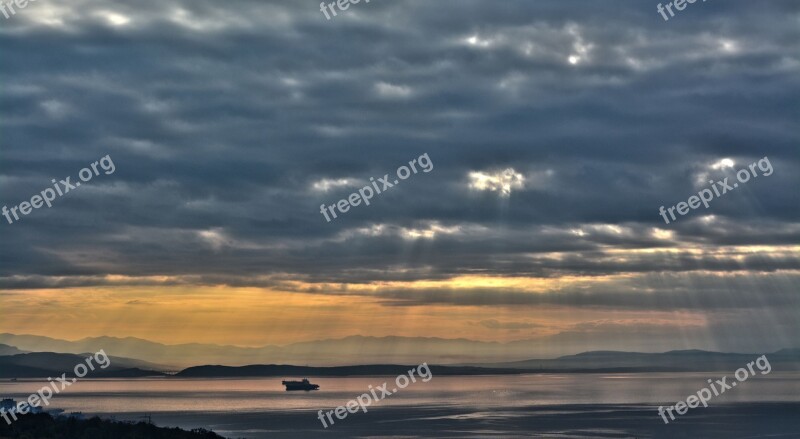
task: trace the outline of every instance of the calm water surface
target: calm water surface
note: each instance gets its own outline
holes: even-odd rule
[[[167,378],[120,380],[114,379],[80,380],[52,399],[50,407],[87,413],[118,413],[148,411],[216,411],[309,410],[339,406],[374,387],[388,382],[387,390],[396,387],[392,377],[359,377],[355,378],[313,378],[312,382],[320,384],[321,390],[313,392],[285,392],[280,378],[258,379],[187,379]],[[718,379],[725,374],[703,373],[646,373],[640,374],[537,374],[514,376],[434,377],[428,382],[417,381],[380,402],[379,406],[414,405],[450,405],[487,408],[538,405],[579,404],[624,404],[674,402],[707,386],[707,378]],[[719,402],[799,401],[800,373],[773,373],[766,375],[757,374],[715,399]],[[0,395],[21,400],[48,383],[44,380],[21,380],[17,382],[0,381]]]
[[[269,430],[242,425],[244,421],[234,417],[284,414],[283,419],[301,419],[308,425],[318,422],[313,414],[319,409],[330,410],[368,391],[368,386],[376,387],[388,381],[388,390],[395,388],[394,377],[312,378],[312,382],[320,384],[322,390],[314,392],[284,392],[280,378],[260,379],[188,379],[166,378],[122,380],[112,379],[78,381],[52,399],[50,407],[87,414],[112,415],[119,419],[133,419],[144,413],[153,414],[154,421],[160,425],[173,425],[185,428],[204,427],[239,437],[264,437]],[[411,413],[422,410],[459,410],[462,417],[498,416],[504,413],[510,418],[524,408],[534,406],[639,404],[646,405],[673,404],[707,386],[707,379],[720,379],[725,373],[644,373],[640,374],[535,374],[515,376],[437,377],[426,383],[419,380],[372,406],[370,414],[356,413],[347,418],[348,424],[355,425],[354,417],[365,419],[382,410]],[[736,403],[771,402],[800,402],[800,373],[773,373],[766,375],[758,374],[711,401],[713,405]],[[0,395],[21,400],[47,383],[43,380],[23,380],[16,382],[0,381]]]

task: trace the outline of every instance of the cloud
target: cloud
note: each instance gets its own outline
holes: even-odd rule
[[[412,95],[412,91],[410,87],[402,85],[396,85],[383,82],[378,82],[375,87],[377,92],[380,97],[392,99],[402,99],[410,97]]]
[[[359,186],[360,182],[355,179],[342,178],[338,179],[326,179],[324,178],[317,181],[313,182],[311,186],[313,190],[323,192],[327,192],[333,189],[344,187],[355,187]]]
[[[517,172],[513,168],[509,168],[502,171],[488,172],[475,171],[469,173],[469,188],[478,191],[485,191],[498,192],[501,196],[506,197],[511,195],[512,190],[524,188],[525,182],[525,176]]]
[[[0,218],[0,237],[7,251],[0,254],[0,288],[10,290],[140,284],[270,286],[294,280],[325,294],[327,285],[370,285],[393,281],[424,282],[479,276],[553,281],[614,277],[618,283],[588,290],[561,290],[542,293],[505,288],[430,290],[381,289],[386,306],[436,305],[596,307],[606,309],[698,309],[722,313],[739,306],[798,311],[793,297],[800,268],[800,226],[795,189],[800,183],[795,107],[798,89],[797,1],[715,2],[664,27],[653,7],[629,1],[611,8],[596,1],[510,0],[499,9],[493,2],[466,0],[376,2],[327,22],[315,4],[279,1],[146,0],[128,5],[108,0],[77,0],[68,5],[38,2],[3,23],[2,160],[0,164],[0,205],[15,206],[103,156],[111,153],[118,171],[10,225]],[[702,184],[768,155],[775,167],[774,175],[754,179],[697,215],[665,227],[657,208],[686,200]],[[334,203],[371,178],[389,173],[425,152],[436,162],[435,172],[416,175],[329,225],[319,213],[319,205]]]
[[[544,326],[535,323],[525,322],[503,322],[493,319],[489,320],[484,320],[476,323],[479,325],[489,329],[504,330],[517,331],[523,329],[531,329],[540,327]]]

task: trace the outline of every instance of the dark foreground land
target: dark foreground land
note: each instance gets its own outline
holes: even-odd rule
[[[153,421],[161,425],[195,426],[200,425],[214,429],[227,438],[525,438],[650,438],[655,439],[688,438],[695,439],[800,438],[800,403],[743,403],[739,404],[724,404],[692,411],[667,425],[657,416],[656,407],[644,405],[553,405],[476,411],[472,409],[440,406],[388,407],[352,414],[325,429],[316,418],[317,413],[302,411],[235,413],[163,413],[153,415]],[[204,429],[186,430],[157,427],[151,424],[115,422],[96,418],[85,420],[54,418],[44,414],[24,416],[10,426],[0,421],[0,439],[38,439],[42,438],[73,439],[223,439],[220,435]],[[128,413],[124,417],[136,418],[140,414]]]
[[[0,421],[0,439],[89,439],[222,439],[222,437],[212,432],[201,429],[186,431],[176,428],[162,428],[146,423],[129,423],[108,421],[97,418],[86,420],[78,420],[74,418],[54,418],[46,414],[20,415],[18,420],[9,425],[4,421]]]
[[[577,438],[730,439],[763,438],[779,439],[800,438],[800,403],[744,403],[740,404],[721,404],[691,411],[666,426],[656,412],[657,407],[642,405],[557,405],[478,411],[472,409],[455,407],[380,407],[365,413],[350,414],[343,420],[337,420],[335,425],[323,428],[315,412],[266,412],[215,414],[162,414],[153,416],[154,421],[162,424],[192,426],[203,425],[229,438],[409,438]]]

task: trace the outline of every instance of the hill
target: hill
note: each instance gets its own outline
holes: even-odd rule
[[[85,364],[85,360],[90,354],[77,355],[47,352],[37,352],[5,356],[0,356],[0,378],[39,378],[60,376],[65,372],[69,377],[74,375],[74,369],[77,364]],[[143,369],[134,366],[142,363],[136,360],[114,357],[110,357],[110,363],[105,369],[101,369],[100,365],[96,365],[94,370],[86,376],[94,378],[125,378],[151,376],[161,376],[165,374],[153,370]]]
[[[617,368],[628,368],[645,371],[699,372],[704,371],[733,371],[756,359],[761,354],[724,353],[696,350],[681,350],[661,353],[648,353],[609,351],[595,351],[561,357],[554,359],[535,359],[511,362],[471,364],[476,367],[504,368],[534,370],[550,369],[565,370],[583,370]],[[800,371],[800,349],[784,349],[765,355],[774,369],[785,371]]]
[[[138,439],[142,438],[155,439],[225,439],[210,431],[199,429],[187,431],[176,428],[163,428],[145,423],[129,423],[104,420],[97,418],[85,420],[63,417],[54,418],[47,414],[30,414],[21,416],[9,426],[6,422],[0,422],[0,439],[55,438],[59,439],[76,438],[95,438]]]
[[[369,376],[391,376],[405,374],[411,369],[418,366],[388,365],[373,365],[322,367],[314,367],[283,365],[254,365],[234,367],[230,366],[208,365],[187,368],[174,376],[184,378],[247,377],[305,377],[309,376],[322,377]],[[478,375],[501,374],[515,374],[520,371],[509,369],[499,369],[471,367],[430,366],[431,373],[435,376],[450,375]]]
[[[699,372],[714,371],[731,372],[755,360],[760,354],[724,353],[690,350],[653,354],[649,353],[598,351],[566,356],[555,359],[466,365],[460,366],[429,366],[434,376],[459,375],[493,375],[535,373],[616,373],[667,372]],[[305,377],[386,376],[399,375],[407,372],[412,366],[392,365],[373,365],[322,367],[309,367],[286,365],[265,365],[231,366],[207,365],[191,367],[180,372],[175,376],[185,378],[255,377]],[[785,349],[766,355],[771,369],[782,371],[800,371],[800,350]]]
[[[21,350],[13,346],[8,345],[4,344],[0,344],[0,356],[13,355],[24,353],[26,353],[26,351]]]

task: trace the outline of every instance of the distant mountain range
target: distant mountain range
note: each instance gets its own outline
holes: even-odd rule
[[[388,365],[371,365],[324,367],[314,367],[283,365],[252,365],[239,367],[221,366],[202,366],[190,367],[180,372],[175,376],[183,378],[247,377],[334,377],[357,376],[393,376],[403,374],[407,374],[409,370],[418,366]],[[519,370],[504,368],[493,368],[446,366],[428,366],[434,376],[449,375],[485,375],[494,374],[499,375],[518,374]]]
[[[75,366],[80,363],[86,364],[85,360],[90,354],[81,355],[49,352],[37,352],[0,356],[0,378],[32,378],[59,377],[65,373],[70,377],[75,376],[74,371]],[[92,363],[96,365],[94,371],[90,371],[87,377],[96,378],[123,378],[153,376],[163,376],[164,374],[153,369],[142,369],[138,366],[149,364],[138,360],[116,357],[109,357],[110,364],[103,370],[96,361]]]
[[[603,351],[589,352],[552,359],[537,359],[511,362],[470,364],[470,366],[481,367],[538,370],[581,370],[619,368],[639,370],[696,371],[733,371],[756,359],[761,354],[724,353],[695,350],[683,350],[661,353],[650,353]],[[800,371],[800,349],[784,349],[773,353],[766,354],[768,360],[773,369],[785,371]]]
[[[534,373],[596,373],[675,372],[706,372],[710,371],[731,373],[753,361],[761,355],[753,354],[719,353],[695,350],[658,353],[646,353],[602,351],[590,352],[548,360],[532,360],[504,363],[493,363],[459,366],[430,366],[433,376],[452,375],[492,375]],[[377,375],[392,376],[406,373],[412,366],[390,365],[373,365],[326,367],[308,367],[281,365],[252,365],[240,367],[220,366],[204,366],[190,367],[178,373],[179,377],[203,378],[224,377],[328,377]],[[786,349],[766,355],[772,371],[800,371],[800,350]]]
[[[595,351],[549,359],[533,359],[492,363],[480,362],[486,358],[525,358],[521,345],[484,342],[460,339],[386,337],[349,337],[341,339],[254,348],[200,344],[167,345],[134,338],[99,337],[68,341],[29,335],[0,334],[0,355],[4,352],[20,356],[24,351],[76,354],[104,349],[112,358],[112,365],[125,369],[138,369],[142,371],[176,371],[188,367],[178,376],[268,376],[364,374],[366,369],[381,370],[388,365],[429,363],[448,366],[460,373],[479,373],[468,368],[481,368],[480,374],[491,370],[515,369],[510,373],[531,372],[555,372],[618,371],[622,372],[665,371],[732,371],[742,367],[760,355],[689,350],[652,353],[609,351]],[[800,370],[800,349],[784,349],[767,355],[775,370]],[[52,363],[20,363],[19,358],[13,363],[0,356],[0,376],[31,376],[11,373],[3,375],[3,368],[22,367],[53,369]],[[76,363],[71,358],[59,365],[59,374],[72,368]],[[332,368],[287,366],[292,364],[330,365]],[[332,366],[346,366],[346,371]],[[71,368],[61,370],[61,365],[67,365]],[[212,364],[226,366],[197,366]],[[348,365],[380,365],[376,366],[352,366]]]
[[[20,353],[25,353],[27,352],[21,350],[16,347],[3,344],[0,344],[0,356],[11,355],[22,354]]]
[[[534,373],[560,373],[667,372],[699,372],[708,371],[731,372],[756,359],[760,355],[754,354],[724,353],[690,350],[659,353],[646,353],[599,351],[561,357],[556,359],[545,359],[498,363],[487,363],[456,366],[430,365],[433,375],[492,375]],[[251,377],[322,377],[396,375],[405,373],[412,367],[393,364],[382,364],[327,367],[314,367],[270,364],[265,365],[230,366],[210,365],[188,367],[174,376],[185,378]],[[65,372],[70,375],[76,364],[82,363],[89,354],[80,355],[63,353],[39,352],[0,356],[0,378],[35,378],[58,376]],[[98,369],[89,376],[96,378],[130,378],[150,376],[164,376],[163,367],[138,360],[120,357],[110,357],[111,365],[105,370]],[[766,355],[773,371],[800,371],[800,349],[785,349]],[[6,350],[13,351],[10,346],[5,346]]]
[[[194,343],[190,344],[166,345],[136,338],[96,337],[73,341],[60,340],[47,337],[0,333],[0,343],[16,346],[20,349],[37,352],[46,351],[71,353],[92,352],[103,349],[110,354],[130,358],[137,358],[159,364],[174,365],[178,368],[202,364],[246,365],[253,364],[308,364],[323,365],[376,364],[437,363],[441,364],[475,362],[491,358],[514,360],[529,357],[531,352],[539,352],[537,346],[528,341],[505,343],[476,341],[472,340],[410,337],[375,337],[353,336],[339,339],[295,343],[283,346],[244,347]]]

